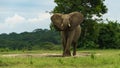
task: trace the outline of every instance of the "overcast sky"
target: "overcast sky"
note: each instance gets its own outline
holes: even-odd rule
[[[3,33],[9,33],[14,32],[19,33],[27,31],[30,32],[34,30],[35,29],[41,28],[44,29],[49,29],[50,21],[50,16],[52,16],[48,13],[46,13],[46,11],[50,11],[54,8],[56,4],[55,5],[54,0],[0,0],[0,34]],[[116,20],[120,21],[120,14],[119,12],[120,8],[120,4],[119,6],[120,1],[116,0],[106,0],[105,3],[109,10],[108,9],[108,13],[103,16],[104,19],[108,18],[108,19],[116,21]]]

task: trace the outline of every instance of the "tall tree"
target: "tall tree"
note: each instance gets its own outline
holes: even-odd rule
[[[75,11],[81,12],[84,16],[84,20],[85,19],[83,23],[81,24],[82,28],[82,32],[80,40],[81,40],[79,44],[86,47],[88,46],[93,47],[93,45],[97,45],[94,47],[97,47],[98,39],[97,39],[99,35],[99,28],[98,28],[99,26],[97,24],[98,21],[102,19],[103,18],[101,18],[103,14],[107,13],[107,9],[105,5],[104,6],[104,1],[106,0],[54,0],[54,1],[57,5],[55,7],[52,12],[55,13],[69,13]]]

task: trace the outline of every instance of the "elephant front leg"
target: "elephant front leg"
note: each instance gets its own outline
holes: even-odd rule
[[[71,56],[70,47],[72,43],[74,34],[74,31],[69,31],[67,35],[67,39],[66,42],[67,40],[66,44],[65,51],[65,56]]]
[[[66,46],[68,45],[65,41],[63,44],[63,56],[71,56],[70,49],[71,48]]]
[[[71,54],[70,50],[66,50],[65,53],[64,57],[65,56],[71,56]]]
[[[67,39],[66,32],[62,31],[64,32],[61,32],[62,36],[62,40],[63,50],[63,56],[67,56],[68,51],[67,53],[66,51]]]
[[[77,55],[76,54],[77,43],[73,42],[72,45],[73,43],[73,56]]]
[[[63,56],[71,56],[70,48],[71,42],[70,44],[70,40],[67,40],[67,39],[63,41]]]
[[[65,50],[66,44],[65,40],[62,41],[63,49],[63,57],[65,54]]]

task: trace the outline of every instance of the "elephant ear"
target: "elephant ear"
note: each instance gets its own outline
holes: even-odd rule
[[[79,25],[83,22],[83,15],[79,12],[73,12],[71,13],[70,14],[70,21],[71,29],[73,29]]]
[[[63,30],[61,29],[62,19],[62,14],[57,13],[51,16],[51,20],[53,24],[53,26],[54,26],[56,30]]]

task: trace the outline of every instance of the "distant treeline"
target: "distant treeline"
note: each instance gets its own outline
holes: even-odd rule
[[[24,50],[41,49],[54,49],[62,47],[61,42],[60,33],[58,31],[45,29],[35,29],[35,30],[31,32],[27,32],[19,33],[19,34],[12,32],[14,33],[6,34],[7,33],[0,34],[0,49],[13,50]],[[92,27],[91,25],[88,27],[82,27],[82,31],[81,36],[79,40],[78,48],[89,49],[87,48],[91,49],[95,48],[106,49],[112,48],[113,49],[119,49],[120,47],[120,23],[117,22],[107,21],[107,23],[97,23],[94,21],[87,21],[93,25]],[[90,30],[88,30],[84,29],[86,28]]]
[[[34,49],[47,48],[48,49],[53,48],[54,45],[56,45],[56,46],[61,43],[60,40],[59,32],[53,31],[46,29],[35,29],[34,31],[30,32],[24,32],[19,34],[12,32],[14,33],[6,34],[4,33],[0,35],[0,48],[4,49],[17,50],[25,50],[23,49],[28,50]],[[48,47],[49,46],[51,47]]]

